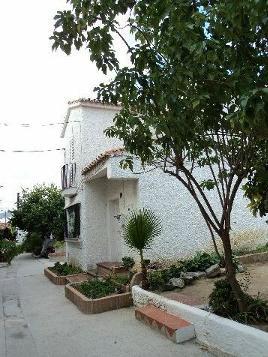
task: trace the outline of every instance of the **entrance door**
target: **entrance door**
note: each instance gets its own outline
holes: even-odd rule
[[[110,200],[109,203],[108,207],[109,211],[108,210],[109,218],[109,233],[108,231],[110,250],[110,257],[111,261],[121,261],[121,247],[120,222],[119,203],[119,199],[114,199],[116,200]]]

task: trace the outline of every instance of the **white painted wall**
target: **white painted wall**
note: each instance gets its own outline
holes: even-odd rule
[[[164,297],[154,293],[144,290],[137,286],[132,287],[132,294],[134,305],[140,307],[149,304],[159,307],[194,324],[196,335],[198,342],[207,346],[211,351],[220,356],[253,357],[266,357],[268,349],[268,334],[252,327],[247,326],[202,310]]]
[[[103,130],[112,124],[112,120],[116,112],[116,108],[106,109],[95,105],[94,108],[84,106],[72,109],[65,136],[67,141],[66,148],[66,163],[70,162],[70,152],[68,148],[68,142],[74,135],[75,147],[75,161],[77,165],[77,180],[78,184],[77,195],[72,199],[66,198],[66,206],[81,202],[81,232],[80,243],[67,243],[67,254],[70,260],[77,262],[85,268],[91,267],[97,262],[109,259],[108,239],[109,239],[107,220],[107,200],[118,197],[121,213],[126,216],[129,209],[135,208],[136,206],[150,208],[162,219],[163,232],[155,241],[151,250],[144,255],[151,260],[161,259],[166,260],[172,260],[192,255],[197,251],[211,249],[212,245],[210,235],[195,203],[184,187],[174,178],[165,174],[160,170],[156,170],[143,174],[134,174],[126,170],[122,170],[119,166],[122,157],[111,157],[105,167],[107,178],[101,178],[84,183],[81,174],[81,170],[98,156],[106,150],[117,147],[122,147],[122,143],[116,139],[111,139],[104,136]],[[268,226],[263,219],[253,217],[247,208],[247,202],[240,190],[236,199],[232,219],[232,234],[234,238],[234,243],[241,247],[241,242],[251,247],[268,240]],[[122,255],[135,255],[127,249],[122,240]],[[219,210],[220,206],[217,203],[216,192],[212,191],[210,194]],[[137,173],[141,171],[137,160],[135,166]],[[71,123],[78,120],[82,123]],[[204,176],[204,172],[199,174]],[[119,193],[123,193],[121,198]]]

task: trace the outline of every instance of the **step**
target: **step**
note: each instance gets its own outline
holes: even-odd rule
[[[195,334],[194,325],[183,319],[178,316],[173,315],[152,305],[147,305],[140,308],[135,308],[135,317],[139,320],[145,323],[151,327],[158,330],[165,335],[175,343],[181,343],[189,340],[195,338]]]
[[[117,262],[101,262],[96,264],[97,266],[97,275],[100,276],[108,276],[113,274],[120,275],[127,275],[128,273],[128,271],[121,263]]]

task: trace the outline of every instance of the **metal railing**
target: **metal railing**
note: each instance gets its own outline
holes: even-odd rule
[[[76,187],[76,164],[74,163],[69,163],[71,164],[66,164],[62,167],[61,172],[61,183],[62,189],[68,189],[66,188]]]

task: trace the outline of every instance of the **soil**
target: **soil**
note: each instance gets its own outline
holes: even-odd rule
[[[240,283],[244,285],[248,285],[248,289],[246,290],[249,295],[256,296],[260,293],[260,295],[264,300],[268,300],[268,283],[267,285],[268,277],[268,262],[264,263],[259,263],[244,265],[246,272],[237,274],[237,277]],[[218,280],[224,278],[222,277],[219,278],[209,279],[201,279],[197,280],[191,285],[186,286],[184,289],[178,289],[173,291],[178,291],[181,295],[192,296],[199,299],[203,304],[208,304],[209,296],[212,291],[214,287],[214,283]]]

